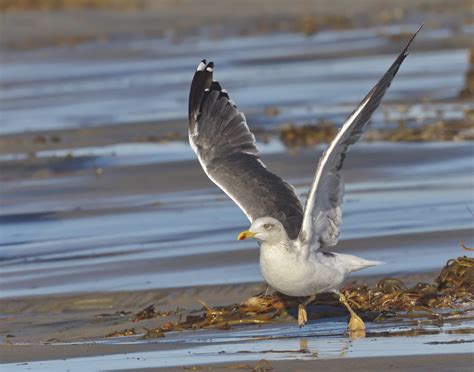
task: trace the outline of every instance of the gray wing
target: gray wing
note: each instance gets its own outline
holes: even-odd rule
[[[298,238],[303,242],[308,242],[311,249],[316,249],[335,245],[338,241],[342,216],[340,207],[343,201],[344,187],[341,171],[348,147],[353,144],[360,138],[372,115],[379,105],[385,93],[389,87],[399,68],[408,54],[408,48],[421,27],[420,27],[412,37],[398,57],[379,81],[372,89],[346,121],[321,158],[306,202],[301,230]]]
[[[299,232],[303,216],[302,206],[293,189],[290,185],[274,174],[270,172],[259,158],[254,136],[250,131],[243,113],[239,112],[225,90],[221,88],[218,82],[213,81],[213,63],[206,64],[204,59],[199,65],[195,73],[191,86],[189,101],[189,139],[191,146],[196,154],[202,167],[209,178],[229,196],[244,212],[250,221],[267,216],[274,217],[283,224],[290,238],[295,239]]]

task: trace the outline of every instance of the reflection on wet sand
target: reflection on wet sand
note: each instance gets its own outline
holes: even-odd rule
[[[321,360],[339,358],[354,358],[367,356],[433,354],[440,353],[440,344],[443,348],[443,353],[466,353],[471,351],[473,339],[472,320],[465,320],[462,325],[458,318],[453,324],[449,322],[442,326],[425,326],[412,334],[405,332],[410,329],[403,325],[389,325],[380,330],[369,327],[367,338],[352,340],[344,336],[345,322],[333,322],[327,325],[323,323],[311,323],[303,336],[299,335],[300,331],[298,327],[286,326],[256,330],[251,329],[233,332],[203,333],[198,336],[185,335],[181,338],[161,339],[141,342],[153,342],[156,348],[163,342],[170,346],[174,345],[172,349],[82,358],[77,358],[29,363],[25,366],[11,364],[3,365],[8,370],[21,370],[25,368],[33,368],[38,371],[58,370],[66,366],[72,371],[79,371],[84,362],[96,369],[119,370],[133,368],[150,368],[180,366],[207,365],[245,361],[269,360],[274,361],[289,359],[304,360]],[[126,345],[134,342],[125,336],[123,339],[95,341],[96,345],[112,343]],[[417,335],[407,342],[406,335]],[[265,337],[256,335],[264,333]]]
[[[238,36],[209,38],[156,36],[136,39],[124,38],[79,44],[75,47],[9,51],[2,62],[1,86],[2,126],[0,130],[1,230],[0,242],[1,302],[0,326],[2,370],[84,370],[84,365],[96,370],[149,368],[227,363],[265,367],[283,360],[308,360],[424,354],[472,352],[473,314],[469,304],[457,309],[428,311],[428,305],[440,304],[444,297],[434,286],[415,287],[418,282],[431,282],[449,258],[460,256],[459,240],[472,247],[472,216],[465,208],[472,205],[473,169],[471,144],[473,103],[467,94],[471,91],[472,50],[466,41],[473,35],[472,25],[426,27],[381,109],[374,118],[372,138],[353,151],[346,167],[347,193],[341,250],[388,263],[354,279],[369,286],[350,282],[347,295],[368,323],[365,336],[347,333],[347,311],[333,303],[319,303],[309,310],[309,323],[302,330],[295,325],[291,306],[288,318],[272,319],[281,303],[274,300],[262,314],[248,303],[247,312],[227,316],[221,305],[243,302],[264,290],[258,268],[258,251],[252,243],[237,245],[233,237],[248,223],[237,208],[205,178],[186,143],[185,109],[190,78],[197,61],[211,57],[219,64],[220,76],[255,131],[267,166],[295,184],[302,200],[323,145],[392,60],[402,38],[418,27],[418,19],[379,27],[353,26],[342,17],[329,20],[343,30],[327,27],[308,13],[296,30],[280,28]],[[275,137],[290,129],[290,153]],[[325,123],[322,135],[304,129],[299,137],[297,132],[314,123]],[[397,9],[380,13],[382,19],[405,19]],[[372,295],[379,312],[373,314],[362,299]],[[376,288],[375,283],[388,276],[402,278],[408,288],[388,279]],[[393,310],[394,304],[410,302],[412,308]],[[434,141],[421,143],[377,142],[395,140]]]

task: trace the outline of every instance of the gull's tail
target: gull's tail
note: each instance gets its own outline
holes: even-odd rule
[[[361,259],[359,257],[359,261],[353,270],[354,271],[360,270],[366,268],[374,266],[384,265],[386,263],[382,261],[367,260]]]
[[[336,254],[337,259],[340,263],[349,273],[352,272],[361,270],[369,267],[381,265],[385,264],[385,262],[380,261],[366,260],[359,257],[353,255],[343,254]]]

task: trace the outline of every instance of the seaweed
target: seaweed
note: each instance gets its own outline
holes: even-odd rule
[[[422,126],[411,127],[406,124],[404,120],[401,120],[396,128],[391,130],[383,129],[385,130],[375,129],[368,132],[364,138],[367,141],[411,142],[422,142],[445,141],[458,141],[473,140],[474,136],[473,132],[474,124],[468,117],[464,120],[439,120],[421,125]],[[467,111],[466,116],[471,115]]]
[[[154,318],[156,315],[156,313],[154,305],[152,304],[143,309],[135,314],[131,319],[132,322],[137,322],[143,320]]]
[[[403,316],[408,319],[423,317],[427,317],[434,321],[439,320],[443,315],[432,311],[436,309],[454,309],[474,302],[474,258],[460,257],[456,259],[449,260],[436,279],[434,283],[418,283],[409,289],[400,279],[390,278],[382,279],[374,287],[352,284],[340,289],[351,305],[357,310],[367,313],[375,313],[378,321],[383,319]],[[188,316],[184,322],[177,323],[174,330],[207,328],[230,329],[233,325],[248,324],[261,324],[282,321],[288,317],[288,309],[297,307],[299,302],[296,298],[277,293],[269,296],[261,295],[251,297],[242,303],[223,306],[211,307],[202,301],[203,311],[200,315]],[[336,296],[326,295],[321,297],[324,302],[339,306]]]
[[[156,328],[150,329],[146,328],[143,329],[145,329],[145,333],[142,337],[142,339],[149,339],[160,338],[165,337],[164,331],[160,327]]]
[[[129,328],[131,329],[126,329],[119,331],[115,331],[105,336],[105,337],[109,338],[112,337],[131,336],[136,334],[136,332],[134,328]]]
[[[214,369],[218,370],[227,369],[248,370],[256,372],[264,372],[273,370],[272,364],[268,361],[264,359],[261,359],[253,366],[247,363],[243,363],[234,365],[223,365],[225,366],[218,365],[208,366],[204,365],[192,366],[187,367],[186,365],[183,369],[188,370],[214,370]]]
[[[381,280],[374,286],[352,283],[341,289],[351,306],[356,310],[362,313],[364,317],[372,319],[376,322],[404,320],[417,325],[425,323],[442,325],[445,320],[459,319],[471,310],[468,305],[474,303],[474,258],[464,257],[449,260],[433,283],[418,283],[410,288],[397,278],[386,278]],[[235,326],[244,325],[259,325],[284,321],[290,319],[289,310],[298,308],[299,299],[277,293],[270,295],[260,294],[249,298],[242,303],[211,307],[205,302],[200,300],[202,308],[194,313],[188,315],[182,322],[181,317],[175,322],[167,322],[156,328],[146,329],[143,338],[164,337],[166,332],[214,328],[212,329],[228,330]],[[136,314],[131,320],[135,321],[154,318],[163,313],[157,312],[152,304]],[[335,306],[341,306],[336,295],[330,294],[322,294],[317,296],[317,303]],[[453,311],[443,311],[449,308]],[[179,309],[174,314],[179,313]]]
[[[364,311],[375,311],[380,313],[421,312],[429,313],[435,318],[441,315],[433,313],[433,309],[455,308],[474,301],[474,258],[461,257],[449,260],[436,279],[434,283],[419,283],[408,289],[405,284],[398,279],[390,278],[379,281],[375,287],[370,288],[366,285],[356,286],[352,285],[341,289],[353,308]]]
[[[138,312],[130,319],[132,322],[136,322],[144,320],[163,317],[167,317],[169,316],[178,314],[182,309],[178,307],[176,310],[163,312],[155,309],[155,308],[154,304],[150,305]]]
[[[131,312],[127,312],[122,310],[123,311],[117,311],[114,313],[102,313],[95,315],[96,320],[97,319],[101,319],[111,317],[122,317],[131,314]]]
[[[440,119],[423,124],[414,126],[410,125],[404,120],[399,120],[398,125],[392,129],[373,129],[367,132],[364,136],[364,140],[368,142],[377,141],[400,142],[424,142],[447,141],[470,141],[474,140],[474,122],[472,118],[472,110],[465,110],[465,119],[457,120],[444,120]],[[285,125],[280,128],[279,135],[281,141],[287,149],[292,149],[312,147],[318,144],[330,142],[335,136],[337,132],[336,125],[330,121],[326,120],[321,120],[317,123],[298,126],[291,124]],[[399,110],[408,110],[407,106],[400,106]]]
[[[284,126],[280,129],[280,139],[287,148],[310,147],[322,143],[327,143],[333,139],[337,132],[336,126],[328,120],[322,120],[316,124],[310,124],[302,126],[296,126],[292,124]]]

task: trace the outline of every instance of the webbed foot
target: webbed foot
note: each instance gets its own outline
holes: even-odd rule
[[[308,319],[306,310],[304,305],[303,304],[299,304],[298,309],[298,324],[300,328],[304,326],[307,323]]]
[[[357,314],[353,313],[350,318],[348,325],[348,327],[349,331],[353,332],[360,331],[365,331],[365,324],[364,322]]]
[[[340,302],[345,306],[350,313],[351,316],[348,324],[348,328],[350,332],[350,336],[353,338],[358,338],[365,337],[365,328],[366,330],[365,324],[361,318],[356,314],[350,306],[345,296],[340,292],[339,297]]]

